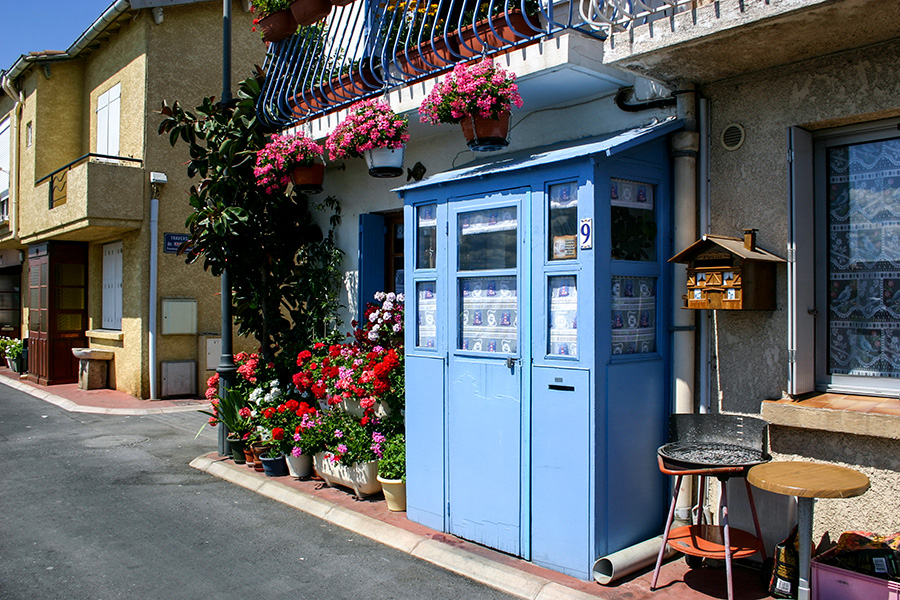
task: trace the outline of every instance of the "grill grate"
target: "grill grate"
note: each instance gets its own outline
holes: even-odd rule
[[[746,466],[766,462],[766,457],[762,451],[730,444],[693,442],[673,442],[663,446],[658,450],[661,456],[685,465],[690,465],[701,467]]]

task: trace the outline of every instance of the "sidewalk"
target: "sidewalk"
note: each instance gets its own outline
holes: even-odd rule
[[[639,572],[607,586],[579,580],[535,565],[531,563],[425,527],[407,520],[405,514],[389,512],[381,496],[359,499],[343,488],[329,488],[322,481],[312,480],[301,481],[290,477],[269,478],[244,465],[237,465],[213,452],[190,461],[192,467],[295,508],[391,547],[517,597],[532,600],[702,600],[726,598],[725,568],[688,569],[684,560],[679,557],[664,564],[659,580],[660,589],[650,592],[652,569]],[[141,415],[193,411],[205,405],[207,401],[199,399],[166,401],[141,400],[114,390],[79,390],[76,385],[40,386],[20,379],[8,369],[0,368],[0,383],[16,389],[69,411],[100,414]],[[757,571],[736,567],[734,574],[735,600],[753,600],[769,597]]]

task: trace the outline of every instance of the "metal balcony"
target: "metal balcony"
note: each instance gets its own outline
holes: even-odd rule
[[[344,7],[335,7],[326,19],[312,26],[301,27],[291,38],[270,45],[265,66],[267,77],[257,108],[262,119],[274,126],[284,127],[329,112],[360,99],[420,80],[450,69],[458,62],[475,60],[532,43],[566,30],[579,30],[598,39],[605,39],[606,33],[590,26],[581,10],[586,0],[553,3],[546,0],[491,0],[487,2],[467,0],[358,0]]]

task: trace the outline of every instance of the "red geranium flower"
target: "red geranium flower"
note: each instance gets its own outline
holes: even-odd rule
[[[284,429],[280,427],[277,427],[272,430],[272,440],[280,441],[284,439],[285,435]]]

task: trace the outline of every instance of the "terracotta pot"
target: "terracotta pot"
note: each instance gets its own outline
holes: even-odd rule
[[[297,24],[306,26],[311,25],[327,17],[331,10],[332,4],[327,0],[295,0],[290,6],[290,11]]]
[[[244,454],[246,463],[249,468],[254,468],[255,460],[251,447],[245,445],[243,449]]]
[[[268,446],[264,444],[256,443],[251,445],[251,449],[254,457],[254,463],[253,467],[255,471],[259,472],[263,472],[264,470],[261,458],[261,455],[268,450]]]
[[[317,193],[323,191],[324,172],[325,168],[323,163],[314,163],[308,166],[295,167],[292,171],[291,175],[294,188],[304,192],[313,193]]]
[[[395,63],[405,76],[416,76],[430,74],[432,71],[451,65],[457,61],[454,51],[459,51],[457,44],[457,36],[448,34],[446,38],[442,36],[423,42],[417,46],[397,53],[395,57]]]
[[[330,3],[334,6],[343,7],[341,6],[346,6],[353,3],[356,0],[330,0]]]
[[[495,151],[506,147],[509,143],[507,138],[508,134],[510,113],[507,111],[500,114],[499,119],[485,119],[477,117],[467,116],[460,123],[469,148],[474,151]]]
[[[275,42],[280,41],[292,36],[296,32],[297,24],[290,11],[286,10],[282,10],[260,18],[258,25],[262,29],[264,41],[271,42]]]
[[[514,42],[531,37],[540,33],[533,28],[540,28],[540,19],[535,15],[526,16],[519,10],[513,10],[508,13],[508,23],[505,15],[499,15],[481,20],[473,25],[469,25],[460,30],[459,35],[461,39],[458,50],[460,55],[464,57],[471,57],[480,56],[486,52],[490,52]]]

